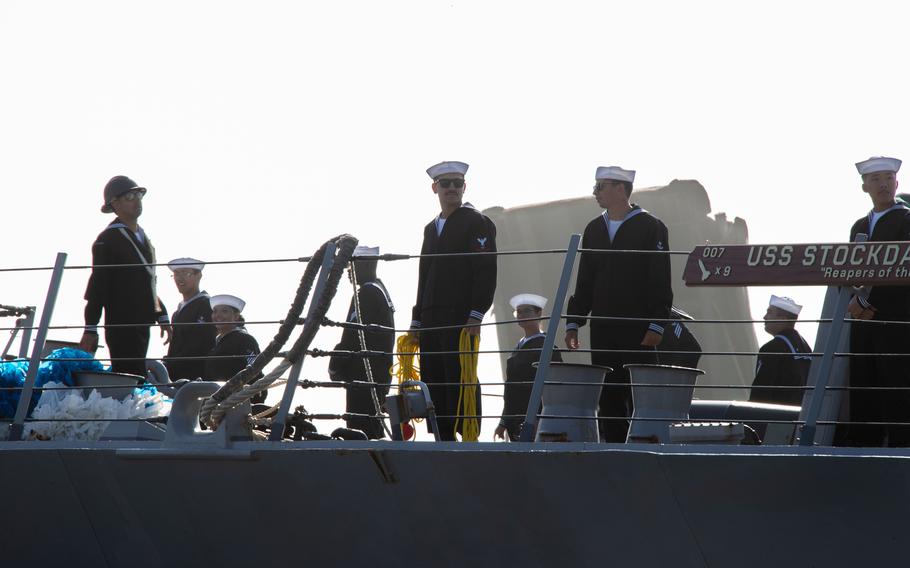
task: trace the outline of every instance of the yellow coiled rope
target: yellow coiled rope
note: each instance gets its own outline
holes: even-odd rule
[[[420,381],[420,375],[419,367],[415,362],[415,357],[419,351],[419,340],[415,337],[409,334],[403,334],[397,340],[396,347],[398,362],[392,366],[391,371],[392,375],[398,378],[398,384],[410,380]]]
[[[391,373],[393,377],[397,377],[399,385],[406,381],[420,381],[420,372],[419,367],[416,363],[416,357],[419,351],[419,341],[416,337],[409,334],[399,336],[396,343],[397,359],[397,363],[391,367]],[[411,422],[418,422],[422,420],[416,419]],[[417,389],[411,386],[412,391]]]
[[[465,328],[460,333],[459,344],[461,374],[455,428],[457,432],[459,422],[464,416],[462,428],[462,441],[475,441],[479,440],[480,426],[477,409],[477,394],[478,382],[477,373],[479,342],[479,336],[469,334]]]

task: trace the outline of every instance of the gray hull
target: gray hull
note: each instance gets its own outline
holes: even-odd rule
[[[908,451],[896,450],[870,457],[868,449],[623,446],[572,444],[429,444],[365,442],[246,443],[218,452],[160,450],[160,444],[73,444],[0,443],[0,479],[6,489],[7,520],[0,553],[5,565],[60,566],[234,566],[255,565],[362,566],[843,566],[903,564],[910,500]]]

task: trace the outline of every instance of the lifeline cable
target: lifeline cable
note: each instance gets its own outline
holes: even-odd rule
[[[459,342],[461,378],[454,430],[457,432],[459,422],[462,422],[462,441],[479,441],[480,425],[477,417],[477,401],[476,394],[478,386],[477,370],[479,343],[479,336],[469,334],[467,329],[463,329],[460,335]],[[471,416],[462,420],[462,416]]]

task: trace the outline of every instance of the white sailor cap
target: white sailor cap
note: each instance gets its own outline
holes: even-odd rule
[[[358,257],[375,257],[379,256],[380,252],[380,247],[372,247],[361,245],[357,245],[353,253],[353,256]]]
[[[233,295],[222,294],[213,296],[210,299],[210,304],[212,308],[219,306],[228,306],[233,308],[240,312],[242,312],[245,306],[245,301]]]
[[[467,163],[456,161],[444,161],[430,167],[426,171],[430,178],[431,178],[435,181],[439,176],[446,174],[459,174],[463,176],[465,175],[469,167]]]
[[[780,297],[775,295],[771,295],[769,306],[778,308],[794,315],[798,316],[801,311],[802,306],[795,303],[794,300],[788,297]]]
[[[524,293],[513,296],[509,301],[509,302],[513,309],[517,309],[520,305],[527,305],[534,306],[541,309],[544,309],[547,303],[547,298],[539,295],[528,293]]]
[[[878,172],[898,172],[902,163],[900,159],[885,157],[872,157],[867,160],[855,164],[860,175],[863,175]]]
[[[617,166],[601,166],[596,169],[595,179],[596,181],[605,180],[612,180],[632,183],[634,180],[636,171],[632,170],[627,170]]]
[[[202,271],[205,265],[204,261],[189,257],[183,257],[174,259],[168,262],[168,267],[172,272],[181,269],[190,269]]]

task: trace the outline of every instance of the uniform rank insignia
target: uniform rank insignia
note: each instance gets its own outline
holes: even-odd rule
[[[205,323],[205,317],[203,316],[199,316],[201,317],[197,318],[197,323]]]
[[[256,358],[256,354],[251,352],[250,352],[247,357],[247,364],[250,365],[254,362]]]
[[[479,237],[475,240],[477,240],[478,244],[481,249],[485,248],[485,245],[487,241],[487,237],[481,238]]]
[[[656,245],[657,250],[664,250],[664,246],[662,242],[660,241],[658,241]]]

